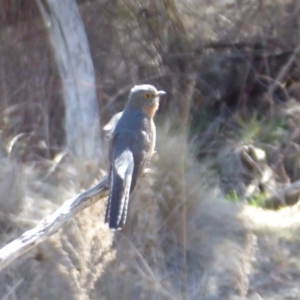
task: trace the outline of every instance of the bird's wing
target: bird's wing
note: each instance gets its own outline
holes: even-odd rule
[[[103,130],[105,134],[106,139],[109,140],[113,137],[113,134],[116,126],[121,117],[122,117],[123,111],[121,111],[113,116],[110,120],[103,128]]]
[[[133,153],[127,148],[120,152],[118,150],[117,153],[112,155],[111,161],[110,180],[110,190],[106,212],[105,219],[105,223],[108,223],[111,229],[118,229],[122,228],[125,222],[127,214],[128,204],[133,173],[134,166],[134,162]]]

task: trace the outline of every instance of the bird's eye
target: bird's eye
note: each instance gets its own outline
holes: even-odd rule
[[[149,93],[145,93],[147,94],[144,94],[144,96],[147,100],[148,99],[152,98],[152,95]]]

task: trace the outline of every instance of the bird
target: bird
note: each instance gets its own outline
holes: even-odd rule
[[[142,175],[146,165],[151,158],[155,150],[156,134],[156,129],[153,119],[159,106],[159,101],[161,96],[167,93],[164,91],[158,91],[154,86],[147,84],[136,85],[131,89],[127,103],[123,112],[118,114],[114,122],[110,139],[109,156],[110,167],[109,168],[109,194],[106,209],[105,218],[105,222],[111,230],[121,230],[125,224],[130,196],[136,187],[138,180]]]
[[[120,112],[115,114],[110,120],[103,128],[103,129],[105,136],[106,140],[111,140],[111,139],[113,135],[114,130],[116,126],[116,125],[121,117],[123,113],[123,111]]]

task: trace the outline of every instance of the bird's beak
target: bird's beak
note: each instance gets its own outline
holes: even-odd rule
[[[160,96],[166,95],[166,92],[164,91],[157,91],[157,95]]]

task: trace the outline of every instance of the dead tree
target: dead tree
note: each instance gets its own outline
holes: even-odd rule
[[[75,0],[66,0],[62,1],[58,0],[36,0],[38,6],[48,30],[49,38],[59,75],[61,79],[62,91],[62,96],[65,107],[65,124],[66,142],[68,149],[74,153],[76,157],[85,160],[93,160],[98,158],[101,147],[99,111],[95,87],[95,75],[88,42],[83,23],[81,19],[78,7]]]

